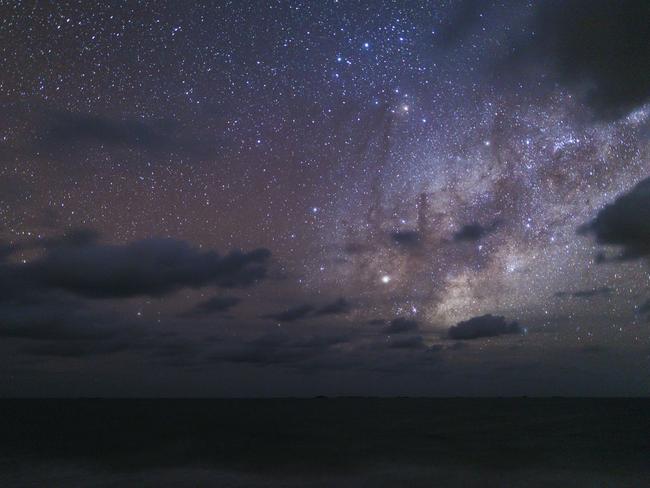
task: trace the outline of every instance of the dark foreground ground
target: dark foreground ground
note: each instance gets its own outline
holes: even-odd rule
[[[272,487],[491,486],[613,486],[650,486],[650,400],[630,399],[346,399],[209,400],[0,400],[0,486],[231,486]]]

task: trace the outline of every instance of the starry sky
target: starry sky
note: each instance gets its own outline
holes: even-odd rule
[[[28,396],[525,395],[647,395],[650,387],[650,178],[650,5],[640,0],[452,1],[265,1],[175,2],[171,1],[59,2],[17,0],[0,4],[0,306],[0,395]]]

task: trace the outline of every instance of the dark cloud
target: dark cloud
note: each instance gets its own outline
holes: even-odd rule
[[[617,246],[621,248],[621,253],[618,259],[625,260],[649,256],[650,252],[650,178],[646,178],[640,182],[628,192],[620,196],[601,210],[593,220],[580,228],[578,233],[594,235],[599,244]],[[600,262],[606,259],[602,258]]]
[[[638,312],[642,314],[650,314],[650,298],[643,303],[643,304],[638,307]]]
[[[193,247],[186,242],[172,239],[147,239],[122,245],[100,244],[95,240],[76,236],[62,242],[48,245],[44,255],[24,265],[11,267],[8,271],[36,287],[62,290],[82,296],[96,298],[122,298],[138,296],[162,296],[186,287],[196,288],[210,285],[228,288],[249,286],[265,278],[270,251],[263,249],[257,249],[247,253],[236,251],[222,257],[213,251],[202,251]]]
[[[87,357],[101,355],[117,353],[128,349],[127,343],[118,341],[78,341],[53,341],[42,343],[32,344],[23,348],[23,352],[30,355],[75,358]]]
[[[52,118],[48,133],[50,139],[64,145],[72,142],[85,141],[90,141],[102,144],[152,147],[168,143],[169,136],[163,128],[156,128],[137,120],[113,120],[93,114],[71,113],[58,113],[56,117]]]
[[[46,294],[36,293],[13,297],[0,301],[0,338],[13,339],[30,342],[21,348],[21,352],[30,355],[68,357],[86,357],[98,354],[107,354],[125,350],[143,337],[144,331],[122,321],[114,314],[88,307],[85,302],[78,299],[71,299],[54,293]]]
[[[198,303],[190,310],[182,315],[188,317],[207,316],[216,313],[229,311],[232,308],[241,302],[241,298],[229,296],[220,297],[222,296],[217,296]]]
[[[442,45],[448,47],[456,44],[468,35],[480,22],[482,9],[485,7],[485,3],[479,0],[463,0],[455,3],[448,18],[436,29],[436,39]]]
[[[0,263],[1,263],[14,252],[15,248],[11,245],[7,243],[0,241]]]
[[[422,241],[422,237],[420,232],[416,231],[402,231],[398,232],[391,233],[391,238],[395,244],[406,249],[415,249],[421,246]]]
[[[366,243],[357,242],[351,241],[353,242],[348,242],[343,245],[343,250],[346,254],[351,255],[358,255],[367,253],[371,252],[375,249]]]
[[[201,157],[214,153],[205,143],[191,138],[187,139],[179,135],[179,126],[175,122],[162,120],[149,120],[129,118],[115,118],[100,114],[65,112],[46,109],[40,126],[42,134],[41,145],[45,150],[56,151],[92,147],[137,149],[147,151],[155,154],[172,153]],[[38,117],[38,113],[31,116]]]
[[[212,362],[221,362],[244,363],[255,365],[279,365],[290,366],[317,358],[328,351],[332,347],[347,342],[349,338],[341,336],[317,336],[295,339],[284,333],[271,333],[245,343],[227,345],[209,356]]]
[[[389,343],[388,342],[388,347],[392,349],[417,349],[426,347],[423,341],[423,337],[419,335],[404,336],[406,337],[400,336],[392,337]]]
[[[314,306],[306,304],[291,308],[281,312],[269,314],[262,316],[262,318],[267,318],[281,322],[291,322],[299,320],[308,317],[314,310]]]
[[[439,362],[441,347],[428,348],[419,334],[408,334],[391,337],[389,341],[384,340],[363,344],[354,341],[355,334],[320,335],[311,337],[296,338],[284,333],[271,333],[247,342],[235,344],[231,343],[223,344],[209,355],[209,361],[217,363],[234,363],[255,366],[278,366],[308,373],[336,370],[371,371],[394,374],[432,366]]]
[[[370,325],[376,326],[381,325],[385,325],[387,321],[383,319],[372,319],[368,321],[369,326]]]
[[[40,250],[44,249],[46,250],[62,246],[81,246],[93,244],[99,240],[100,235],[97,231],[87,228],[72,228],[62,235],[58,236],[31,240],[11,244],[0,242],[0,263],[11,255],[21,251]]]
[[[47,249],[60,247],[61,246],[86,246],[94,244],[98,242],[100,238],[100,233],[94,229],[82,227],[76,227],[78,228],[73,228],[64,233],[63,235],[40,240],[33,243],[31,247],[41,246]]]
[[[300,305],[281,312],[263,315],[262,318],[267,318],[281,322],[291,322],[307,318],[315,317],[319,317],[331,315],[340,315],[349,313],[352,309],[352,305],[342,297],[333,302],[319,307],[309,304]]]
[[[579,298],[584,298],[586,299],[601,295],[607,295],[611,294],[613,290],[608,287],[601,287],[596,289],[588,290],[581,290],[573,292],[569,292],[563,291],[555,293],[554,296],[560,298],[570,297]]]
[[[0,308],[0,337],[6,337],[39,340],[107,340],[115,338],[119,333],[118,329],[97,316],[82,309],[72,308],[76,305],[66,302],[51,302],[38,304],[3,304]]]
[[[524,43],[514,47],[519,62],[529,63],[528,59],[534,59],[536,63],[548,64],[554,68],[561,83],[584,96],[585,101],[599,118],[612,120],[621,117],[650,99],[650,3],[646,0],[549,0],[539,3],[529,30],[532,34]]]
[[[466,321],[460,321],[457,325],[450,327],[448,334],[450,339],[457,340],[468,340],[486,337],[492,337],[507,334],[516,334],[522,332],[517,322],[507,322],[503,316],[494,316],[490,314],[485,315],[474,317]]]
[[[332,335],[328,336],[318,335],[316,336],[312,336],[305,339],[294,341],[293,344],[294,346],[315,348],[328,348],[337,345],[347,343],[349,342],[351,338],[345,335]]]
[[[470,223],[472,224],[467,224],[460,228],[453,236],[453,240],[456,242],[469,242],[478,241],[496,229],[497,223],[494,223],[487,227],[477,223]]]
[[[8,260],[0,261],[0,337],[32,342],[21,349],[24,353],[42,356],[81,357],[118,352],[139,344],[146,348],[154,347],[154,343],[140,343],[147,333],[142,321],[132,323],[115,314],[106,303],[87,298],[121,299],[142,296],[163,296],[185,287],[215,286],[228,288],[249,286],[265,277],[269,252],[262,248],[249,253],[235,252],[222,256],[212,251],[202,251],[185,242],[169,239],[150,239],[122,245],[101,244],[96,233],[87,229],[77,229],[59,237],[29,241],[21,244],[20,248],[37,254],[26,263],[15,263]],[[236,304],[238,299],[230,297],[216,297],[198,304],[192,312],[196,315],[226,310]]]
[[[595,345],[586,345],[579,348],[579,351],[586,354],[591,354],[593,355],[607,353],[607,349],[603,346],[601,345],[597,345],[593,344]]]
[[[9,142],[0,142],[0,157],[39,157],[44,155],[67,163],[78,161],[78,157],[86,158],[90,153],[97,151],[124,156],[126,160],[134,160],[129,156],[145,154],[154,157],[178,156],[193,160],[219,157],[233,143],[224,137],[217,140],[204,134],[198,135],[197,130],[189,130],[188,121],[179,119],[176,114],[163,118],[139,117],[117,114],[78,112],[57,109],[48,104],[32,100],[3,105],[5,113],[9,113],[13,123],[25,129],[20,135]],[[14,185],[11,192],[23,192]],[[88,163],[96,159],[88,157]],[[5,186],[1,181],[0,190]]]
[[[419,330],[419,326],[418,321],[402,317],[399,317],[392,320],[388,326],[383,331],[388,334],[397,334],[414,332]]]
[[[331,303],[325,305],[315,310],[313,315],[317,316],[340,315],[349,313],[352,309],[352,304],[343,298],[339,298],[339,299]]]
[[[198,343],[175,337],[173,341],[165,342],[151,346],[153,356],[167,366],[180,367],[194,366],[199,364],[202,360],[201,355],[205,352],[202,348],[203,344]]]

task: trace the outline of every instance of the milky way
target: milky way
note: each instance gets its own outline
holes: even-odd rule
[[[175,394],[298,394],[414,393],[423,394],[647,394],[649,255],[618,256],[626,240],[599,234],[600,211],[650,175],[650,13],[643,1],[485,2],[350,2],[330,0],[319,2],[236,2],[198,3],[130,1],[110,6],[93,2],[13,2],[0,8],[1,43],[0,208],[0,331],[11,380],[4,392],[31,394],[42,385],[52,394],[76,392]],[[648,200],[640,189],[638,202],[621,210],[623,222]],[[650,237],[645,229],[634,237],[634,249],[645,249]],[[462,322],[472,333],[453,335]],[[138,372],[125,381],[126,366]]]
[[[565,305],[553,301],[553,293],[563,288],[584,289],[610,283],[625,288],[647,277],[643,264],[636,273],[630,269],[619,279],[620,269],[594,269],[593,260],[597,250],[592,240],[577,236],[576,230],[623,188],[629,188],[650,170],[647,166],[647,142],[638,134],[639,118],[646,117],[644,112],[621,122],[584,127],[571,119],[572,97],[559,92],[544,105],[520,109],[487,101],[480,115],[481,124],[465,134],[468,141],[463,147],[447,147],[434,137],[410,140],[392,151],[389,160],[407,160],[402,164],[394,164],[377,174],[378,190],[369,181],[368,200],[378,200],[356,209],[345,207],[334,237],[341,236],[328,279],[348,283],[391,305],[394,313],[423,313],[429,323],[444,325],[483,311],[499,311],[540,317]],[[390,277],[388,284],[381,281],[384,276]]]

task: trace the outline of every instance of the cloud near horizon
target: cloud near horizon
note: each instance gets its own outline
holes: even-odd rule
[[[650,256],[650,177],[637,183],[634,187],[627,192],[620,195],[613,201],[600,210],[594,219],[577,229],[580,234],[593,235],[597,243],[602,245],[618,247],[622,250],[616,259],[621,260],[631,260]]]
[[[271,319],[280,322],[294,322],[302,319],[320,317],[332,315],[343,315],[349,313],[353,308],[351,303],[343,298],[340,298],[332,302],[321,306],[317,306],[310,304],[304,304],[293,307],[280,312],[262,315],[261,318]]]
[[[95,238],[86,236],[81,240],[70,237],[54,243],[48,243],[43,255],[23,265],[5,265],[6,271],[22,280],[29,286],[39,289],[57,289],[88,298],[124,298],[140,296],[160,297],[175,292],[182,288],[197,288],[208,286],[227,288],[249,287],[266,277],[270,251],[262,248],[247,252],[235,251],[223,256],[213,251],[203,251],[184,241],[167,238],[151,238],[120,245],[99,243]]]
[[[0,262],[0,337],[37,342],[21,348],[27,354],[46,356],[78,357],[117,352],[132,347],[145,333],[142,321],[133,322],[126,313],[115,313],[116,300],[123,301],[134,298],[164,297],[186,288],[195,289],[205,287],[228,289],[250,287],[266,278],[271,252],[262,248],[248,252],[236,251],[223,255],[211,250],[204,251],[182,240],[150,238],[123,244],[107,244],[99,242],[99,235],[90,229],[75,229],[59,237],[24,242],[20,245],[2,246],[4,258]],[[234,297],[216,297],[197,304],[191,312],[194,317],[228,310],[241,300]],[[10,258],[15,253],[26,250],[37,255],[23,263]]]
[[[492,337],[509,334],[520,334],[522,330],[517,322],[507,322],[505,317],[487,314],[480,316],[474,317],[468,320],[460,322],[448,330],[448,335],[450,339],[457,340],[469,340],[481,338]]]

